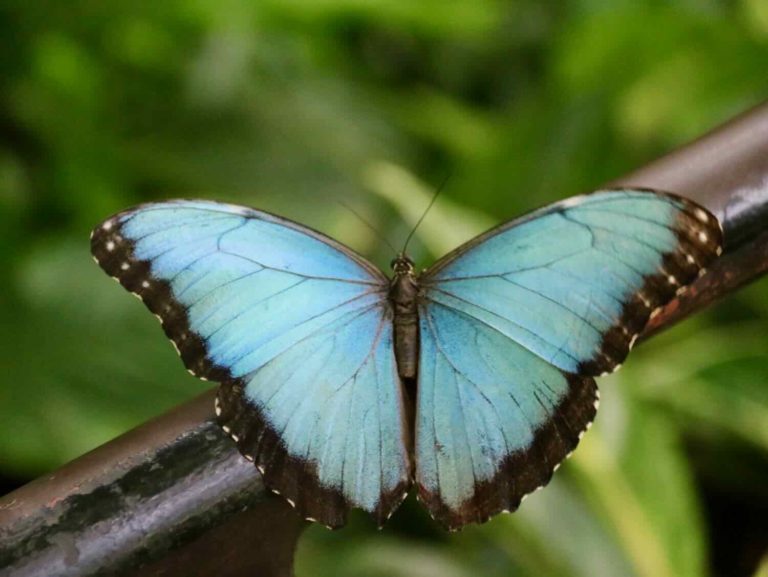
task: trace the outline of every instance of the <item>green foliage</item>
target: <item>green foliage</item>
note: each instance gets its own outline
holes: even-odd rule
[[[434,189],[450,171],[454,175],[413,243],[413,253],[423,264],[492,224],[549,201],[593,188],[690,139],[768,95],[768,13],[764,0],[601,2],[344,0],[168,1],[151,3],[7,0],[0,9],[0,264],[4,273],[0,302],[0,462],[5,475],[32,476],[51,469],[199,392],[205,385],[187,376],[151,316],[89,262],[88,231],[114,211],[145,200],[183,196],[240,202],[283,214],[331,234],[385,267],[392,255],[370,230],[336,202],[344,199],[399,245]],[[297,565],[302,575],[463,576],[708,576],[711,551],[700,490],[701,482],[766,506],[768,439],[767,285],[759,283],[706,314],[641,347],[620,374],[601,381],[604,400],[596,426],[547,489],[529,498],[520,512],[456,534],[442,534],[410,499],[381,535],[360,515],[340,533],[312,527],[301,543]]]

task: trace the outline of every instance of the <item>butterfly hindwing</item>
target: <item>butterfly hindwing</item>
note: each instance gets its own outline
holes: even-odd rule
[[[398,379],[393,354],[391,317],[375,305],[367,310],[353,312],[295,344],[243,379],[225,382],[220,390],[217,405],[225,430],[236,438],[245,456],[255,461],[269,486],[274,487],[309,518],[333,527],[342,525],[347,511],[352,505],[371,512],[381,526],[404,498],[410,481],[402,419],[403,409],[399,389],[390,385]],[[319,489],[308,492],[304,487],[319,485]]]
[[[723,236],[716,218],[696,204],[676,196],[640,190],[614,190],[569,199],[492,230],[454,251],[422,274],[421,347],[416,430],[416,476],[420,496],[435,517],[449,527],[458,527],[469,521],[482,521],[503,509],[515,510],[524,494],[547,482],[555,466],[571,451],[594,416],[597,393],[591,377],[613,370],[622,362],[652,313],[688,284],[719,254]]]
[[[216,406],[221,424],[234,437],[241,451],[263,471],[266,485],[288,498],[302,514],[330,526],[342,525],[349,506],[358,506],[383,519],[398,505],[409,477],[401,394],[392,348],[391,310],[386,299],[387,279],[369,263],[334,241],[290,221],[247,208],[204,201],[175,201],[145,205],[116,215],[94,230],[91,249],[98,263],[129,290],[139,296],[158,317],[189,371],[198,376],[222,382]]]
[[[416,435],[416,453],[418,494],[435,519],[453,530],[471,522],[483,523],[502,510],[515,511],[524,496],[547,483],[554,469],[575,447],[581,433],[594,418],[599,394],[593,379],[564,373],[480,320],[458,310],[434,303],[421,308],[421,347]]]

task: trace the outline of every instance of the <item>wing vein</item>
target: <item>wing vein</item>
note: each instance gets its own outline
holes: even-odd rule
[[[451,368],[454,373],[462,375],[476,390],[483,399],[490,407],[496,415],[499,423],[503,422],[494,404],[482,390],[479,384],[468,376],[465,372],[460,369],[452,362],[443,348],[437,335],[437,330],[434,325],[434,320],[432,316],[428,314],[428,321],[432,335],[435,341],[435,347]],[[512,339],[506,337],[509,340],[515,343],[517,342]],[[462,408],[462,415],[463,411],[463,405]]]
[[[472,319],[484,325],[508,339],[514,342],[548,363],[552,362],[511,336],[506,334],[498,328],[475,316],[454,306],[432,299],[428,294],[425,298],[430,302],[450,309],[464,316]],[[541,337],[531,330],[486,308],[455,295],[442,289],[434,287],[432,290],[443,293],[469,305],[477,308],[493,316],[509,322],[513,325],[549,346],[559,350],[559,346]],[[579,361],[569,353],[562,351],[565,355],[577,362]]]
[[[312,275],[304,274],[298,272],[266,265],[256,260],[241,254],[222,249],[220,254],[224,254],[256,264],[266,269],[289,275],[302,277],[307,279],[333,281],[359,285],[364,285],[380,287],[381,283],[370,281],[351,280],[337,277]]]

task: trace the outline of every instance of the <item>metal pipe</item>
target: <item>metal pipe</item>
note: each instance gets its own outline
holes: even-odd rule
[[[197,575],[281,577],[291,575],[293,551],[304,524],[288,505],[265,490],[254,467],[239,455],[230,439],[214,423],[212,390],[0,499],[0,576],[77,575]],[[716,301],[765,273],[768,266],[768,104],[764,104],[684,147],[611,184],[628,184],[677,192],[705,204],[722,220],[726,237],[726,252],[685,294],[668,305],[648,326],[644,336],[652,335]]]
[[[264,489],[254,465],[243,459],[213,419],[213,389],[159,417],[5,496],[0,502],[0,576],[163,575],[174,574],[232,576],[247,575],[290,576],[295,542],[305,524],[284,501]]]
[[[634,185],[676,192],[697,201],[711,210],[720,220],[724,230],[725,248],[723,256],[714,263],[706,275],[696,281],[687,292],[668,304],[662,312],[649,322],[642,336],[645,339],[718,300],[764,274],[768,268],[768,103],[764,103],[728,122],[715,130],[611,184]]]

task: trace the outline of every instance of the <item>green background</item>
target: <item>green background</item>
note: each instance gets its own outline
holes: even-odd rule
[[[151,315],[92,264],[88,244],[89,229],[113,212],[142,201],[172,197],[203,197],[242,203],[279,213],[326,232],[386,267],[393,254],[341,201],[349,204],[399,246],[439,182],[452,175],[412,246],[421,265],[491,225],[547,202],[594,188],[690,139],[768,97],[768,2],[761,0],[598,1],[394,0],[165,0],[161,2],[6,0],[0,6],[0,471],[6,489],[59,465],[205,389],[206,385],[188,376]],[[410,499],[381,534],[364,515],[354,515],[348,528],[334,533],[313,526],[302,539],[297,560],[300,576],[644,576],[768,575],[768,304],[768,287],[764,280],[640,348],[621,372],[600,382],[604,398],[596,425],[547,489],[530,498],[518,513],[452,535],[444,534]]]

